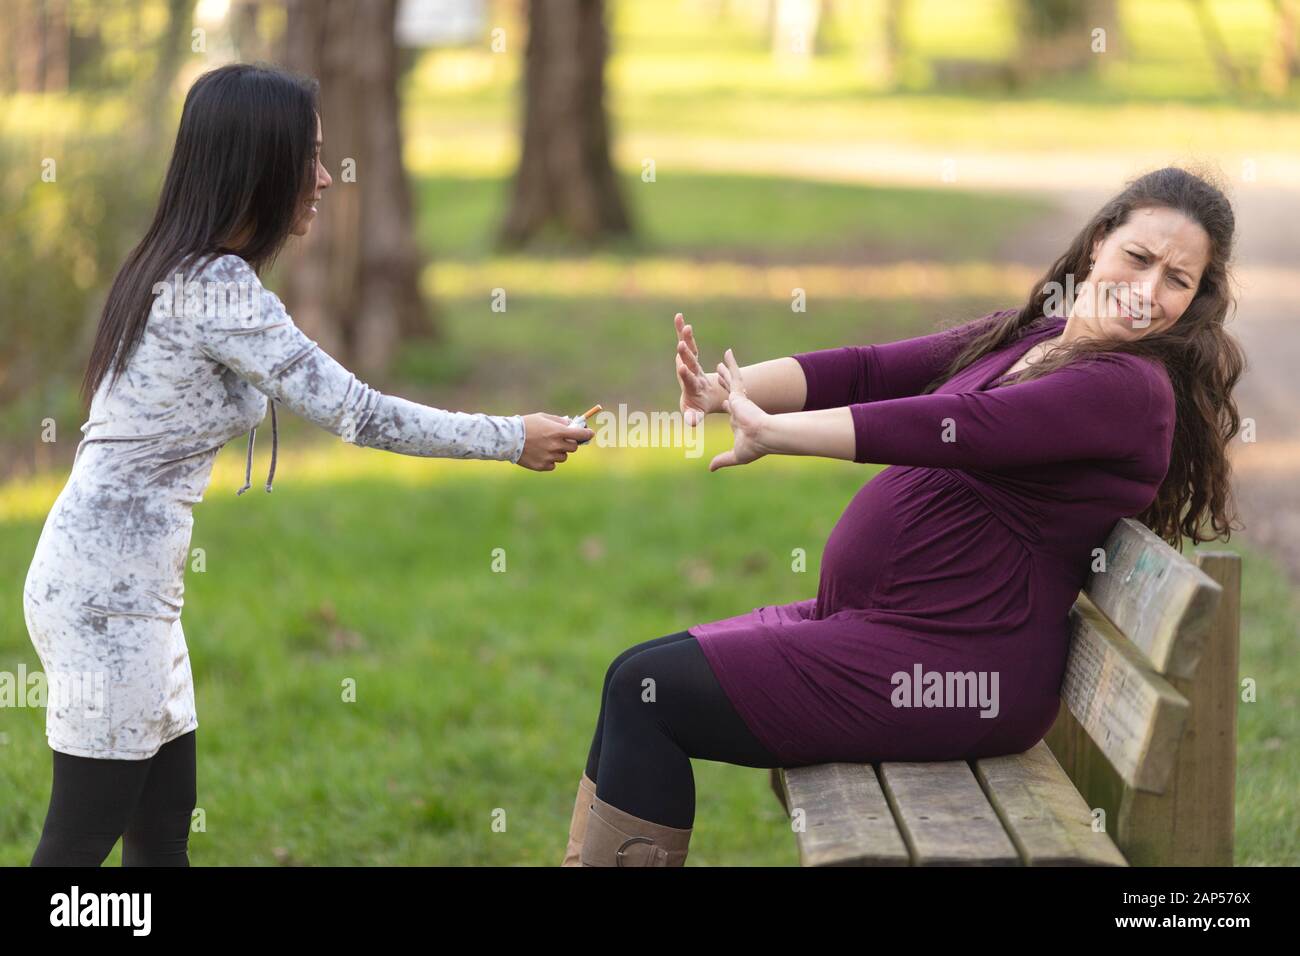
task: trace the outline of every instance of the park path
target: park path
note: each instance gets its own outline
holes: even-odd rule
[[[1224,154],[1222,173],[1229,178],[1238,234],[1234,265],[1238,305],[1228,324],[1245,351],[1248,366],[1235,392],[1240,416],[1254,420],[1256,442],[1235,441],[1230,451],[1242,538],[1272,554],[1285,567],[1293,585],[1300,588],[1300,160],[1271,153],[1254,157],[1251,181],[1243,181],[1241,157]],[[1179,158],[1147,153],[1106,154],[1003,152],[958,152],[885,144],[744,143],[697,140],[654,144],[660,155],[671,152],[675,161],[700,169],[803,177],[833,181],[936,187],[948,182],[953,188],[1032,195],[1053,203],[1056,212],[1005,238],[1000,249],[1000,263],[1043,271],[1101,204],[1133,176]],[[629,144],[632,152],[652,145]]]

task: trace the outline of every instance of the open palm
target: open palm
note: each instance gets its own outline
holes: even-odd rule
[[[729,392],[722,409],[729,414],[733,435],[733,448],[714,457],[710,464],[710,472],[724,467],[746,464],[764,456],[769,451],[761,444],[760,437],[769,416],[763,409],[747,397],[740,369],[732,352],[729,348],[725,354],[725,363],[718,365],[719,382]]]
[[[702,368],[699,357],[699,348],[690,325],[686,324],[681,313],[677,313],[674,318],[678,339],[675,358],[676,372],[681,388],[679,407],[686,425],[692,427],[702,423],[708,413],[715,410],[714,388]]]

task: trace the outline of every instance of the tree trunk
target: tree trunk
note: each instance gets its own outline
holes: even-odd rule
[[[43,5],[45,15],[43,81],[43,92],[66,92],[69,84],[69,56],[70,26],[68,18],[67,0],[47,0]]]
[[[263,0],[232,0],[228,17],[232,42],[238,59],[243,62],[253,62],[273,59],[273,54],[268,44],[258,31],[259,16],[264,5]]]
[[[1297,22],[1300,18],[1300,4],[1293,0],[1274,0],[1275,23],[1272,49],[1262,60],[1260,70],[1260,86],[1277,97],[1285,94],[1291,81],[1297,74],[1300,64],[1297,58]]]
[[[1212,13],[1205,0],[1189,0],[1195,13],[1204,39],[1224,85],[1231,93],[1238,93],[1242,91],[1242,85],[1238,69],[1225,42]]]
[[[9,15],[14,21],[15,46],[14,51],[15,75],[15,89],[20,92],[38,93],[44,91],[43,54],[45,20],[43,11],[35,0],[23,0]]]
[[[521,245],[553,223],[582,241],[592,242],[631,231],[610,158],[608,125],[604,105],[604,68],[607,52],[602,0],[529,0],[529,34],[525,65],[523,146],[511,205],[499,238],[507,248]]]
[[[902,25],[904,10],[904,0],[885,0],[883,15],[882,34],[882,76],[885,87],[892,90],[898,87],[901,74],[903,55],[903,38]]]
[[[1095,68],[1100,61],[1091,48],[1091,30],[1096,27],[1106,27],[1109,36],[1118,25],[1113,3],[1108,0],[1020,0],[1015,8],[1019,48],[1012,67],[1019,84],[1027,84],[1043,78],[1083,72]]]
[[[293,69],[320,79],[323,160],[335,183],[323,196],[321,212],[287,276],[287,300],[297,323],[329,353],[350,364],[362,376],[385,372],[404,337],[436,337],[420,293],[421,257],[414,240],[410,185],[402,161],[402,144],[396,79],[397,55],[394,33],[396,0],[355,3],[350,0],[289,0],[284,61]]]
[[[171,111],[171,95],[182,57],[190,48],[193,4],[187,0],[169,0],[166,5],[168,13],[167,25],[159,42],[158,60],[149,95],[150,101],[147,113],[147,136],[146,149],[152,154],[164,148],[175,126]]]

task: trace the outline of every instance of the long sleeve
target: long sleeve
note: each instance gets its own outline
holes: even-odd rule
[[[1166,373],[1153,362],[1120,352],[1087,357],[1032,381],[981,391],[930,394],[852,405],[857,462],[994,471],[1045,463],[1084,460],[1118,460],[1154,470],[1167,468],[1174,421],[1174,395]]]
[[[213,315],[201,309],[185,318],[192,324],[202,352],[295,413],[353,444],[415,456],[518,461],[524,446],[525,431],[522,417],[451,412],[383,393],[362,382],[297,327],[276,295],[261,284],[253,270],[238,256],[226,255],[216,260],[202,272],[203,287],[230,282],[228,298],[237,295],[242,308],[227,308]]]
[[[803,410],[816,410],[918,395],[927,384],[946,370],[965,344],[986,327],[1017,310],[1003,310],[951,329],[895,342],[864,346],[851,346],[801,353],[792,356],[801,364],[807,384],[807,396]]]

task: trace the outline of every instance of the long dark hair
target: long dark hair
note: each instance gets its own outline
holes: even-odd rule
[[[300,203],[314,183],[314,161],[319,88],[316,80],[264,65],[232,64],[204,73],[188,90],[173,151],[152,224],[117,273],[104,306],[82,386],[82,398],[88,405],[109,371],[115,384],[145,330],[156,283],[169,280],[174,271],[233,250],[225,246],[246,230],[250,232],[237,251],[256,271],[275,260],[300,212]]]
[[[1195,173],[1179,167],[1166,167],[1139,176],[1101,207],[1033,288],[1025,305],[982,327],[955,359],[950,369],[926,387],[927,394],[971,363],[1043,326],[1047,300],[1066,286],[1067,276],[1086,277],[1093,244],[1127,222],[1134,209],[1163,206],[1180,212],[1203,227],[1211,242],[1209,260],[1194,296],[1184,313],[1169,329],[1132,341],[1081,340],[1053,349],[1051,356],[1013,376],[1005,384],[1027,381],[1045,375],[1081,355],[1103,351],[1122,352],[1149,357],[1162,363],[1169,375],[1176,399],[1176,424],[1169,469],[1153,503],[1136,518],[1181,552],[1184,535],[1195,544],[1232,536],[1231,467],[1225,449],[1241,426],[1232,392],[1245,367],[1244,351],[1224,327],[1230,305],[1235,313],[1236,300],[1229,287],[1229,267],[1233,253],[1235,218],[1230,202],[1210,172]],[[1214,534],[1202,537],[1201,530],[1207,520]]]

